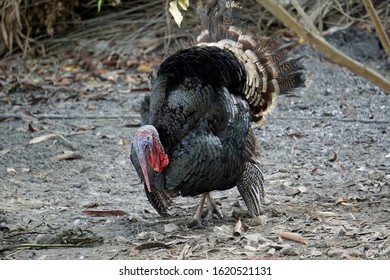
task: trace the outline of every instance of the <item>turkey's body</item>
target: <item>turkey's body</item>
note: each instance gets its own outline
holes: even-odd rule
[[[226,190],[237,186],[245,202],[253,216],[260,215],[263,193],[263,179],[257,159],[259,155],[256,140],[250,125],[251,121],[261,121],[265,112],[271,107],[276,94],[286,92],[303,84],[302,66],[299,59],[291,60],[286,57],[285,50],[279,47],[275,39],[262,43],[257,42],[233,25],[232,12],[238,6],[232,2],[228,2],[226,12],[222,22],[218,25],[216,18],[203,18],[203,30],[197,41],[198,45],[180,50],[166,58],[159,68],[156,79],[152,83],[151,93],[145,97],[142,107],[142,126],[134,138],[131,159],[140,177],[145,183],[145,189],[148,199],[157,211],[162,215],[167,213],[167,194],[190,196],[205,194],[195,216],[195,220],[199,221],[202,204],[208,199],[210,207],[215,209],[214,204],[208,193],[215,190]],[[153,152],[157,142],[161,152]]]

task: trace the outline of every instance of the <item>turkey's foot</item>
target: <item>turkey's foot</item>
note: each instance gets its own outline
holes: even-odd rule
[[[202,216],[202,209],[208,194],[209,193],[203,193],[201,196],[201,198],[199,204],[195,213],[191,220],[188,224],[188,227],[193,228],[191,227],[203,228],[203,225],[201,224]]]
[[[218,219],[223,219],[223,216],[219,209],[214,200],[211,196],[210,193],[208,193],[206,199],[207,197],[207,203],[208,207],[207,214],[207,218],[208,220],[212,218],[214,215],[214,214],[216,215]]]
[[[215,216],[219,219],[223,219],[223,216],[219,210],[219,209],[214,200],[211,196],[210,193],[203,193],[200,200],[198,207],[193,217],[189,223],[188,222],[188,227],[204,228],[204,226],[202,223],[202,218],[204,218],[203,221],[207,223],[209,221]],[[203,212],[203,206],[206,201],[207,205],[207,210]]]

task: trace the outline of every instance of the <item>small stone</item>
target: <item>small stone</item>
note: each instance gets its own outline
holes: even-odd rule
[[[346,230],[343,228],[339,228],[336,233],[337,236],[340,237],[346,236]]]
[[[122,236],[118,236],[114,239],[120,243],[130,243],[130,240]]]
[[[265,215],[260,215],[262,216],[258,216],[251,220],[250,219],[249,225],[252,226],[256,226],[265,225],[267,220]]]
[[[282,254],[280,255],[289,256],[295,256],[299,255],[298,251],[293,246],[289,245],[286,246],[285,246],[281,249],[280,253]]]
[[[7,167],[6,171],[8,172],[6,173],[16,173],[16,169],[13,167]]]
[[[179,230],[179,228],[176,224],[172,223],[171,223],[164,225],[164,232],[169,233],[175,232],[175,231]]]
[[[276,251],[276,249],[275,248],[271,248],[267,253],[269,255],[274,255]]]
[[[352,257],[357,258],[364,258],[365,256],[363,252],[358,249],[350,249],[352,250],[348,250],[348,254]]]
[[[217,237],[218,238],[222,240],[226,240],[232,237],[233,229],[226,225],[219,226],[221,227],[216,226],[213,228],[213,232],[212,235]]]
[[[244,247],[244,249],[249,251],[254,252],[258,251],[259,250],[255,247],[248,245]]]
[[[250,234],[245,234],[244,237],[248,240],[254,242],[259,242],[260,238],[261,238],[261,234],[259,233],[254,233]]]
[[[344,251],[344,250],[334,248],[330,248],[332,249],[328,250],[327,255],[329,257],[341,257],[343,255]]]
[[[46,234],[38,236],[36,240],[36,244],[60,244],[61,242],[60,238],[58,236],[51,234]]]
[[[311,252],[311,256],[321,256],[322,254],[322,252],[316,249],[312,249]]]

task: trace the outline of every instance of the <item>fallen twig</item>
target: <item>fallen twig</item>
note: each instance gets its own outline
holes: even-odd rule
[[[374,7],[372,4],[371,0],[363,0],[364,5],[371,19],[378,34],[378,36],[382,44],[384,49],[389,57],[390,57],[390,44],[389,39],[386,33]]]
[[[6,246],[0,247],[0,253],[5,251],[9,251],[22,248],[44,249],[58,248],[68,247],[85,247],[85,246],[82,242],[78,244],[45,244],[27,243],[19,244]]]

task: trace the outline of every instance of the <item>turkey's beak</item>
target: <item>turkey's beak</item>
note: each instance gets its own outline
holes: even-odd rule
[[[145,153],[142,149],[140,153],[137,153],[137,155],[142,171],[144,178],[145,183],[149,192],[151,192],[151,189],[148,175],[147,166],[146,158]]]

